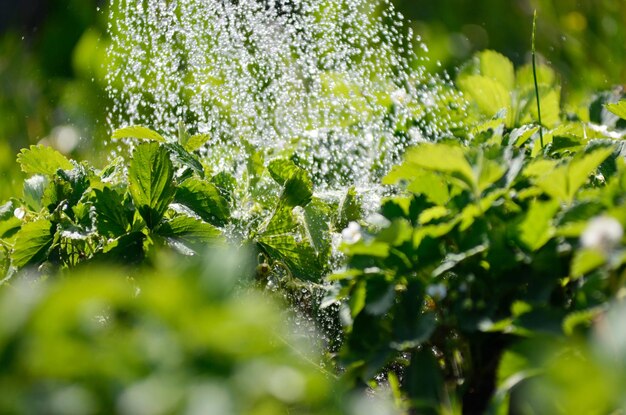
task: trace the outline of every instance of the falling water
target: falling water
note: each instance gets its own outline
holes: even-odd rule
[[[215,169],[235,170],[255,148],[269,157],[283,155],[296,160],[311,171],[318,187],[329,189],[348,184],[365,185],[375,181],[394,162],[405,147],[423,138],[444,134],[449,127],[444,120],[434,121],[428,109],[435,108],[445,89],[445,81],[425,73],[414,50],[415,41],[402,18],[386,0],[112,0],[110,31],[112,42],[110,49],[109,92],[115,103],[108,116],[111,129],[131,124],[145,125],[173,136],[181,122],[194,132],[209,134],[212,138],[203,150]]]

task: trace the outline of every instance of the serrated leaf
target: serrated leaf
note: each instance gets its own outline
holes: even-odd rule
[[[130,230],[130,224],[129,211],[125,206],[124,197],[116,191],[108,187],[104,187],[101,189],[94,189],[94,194],[93,203],[96,209],[96,226],[101,235],[112,238],[120,236]]]
[[[217,226],[222,226],[228,221],[230,214],[228,202],[222,196],[218,188],[212,183],[194,178],[190,178],[183,182],[176,191],[175,201],[189,208],[206,222],[210,223]]]
[[[163,216],[169,204],[173,200],[176,190],[173,181],[174,170],[168,152],[156,142],[150,142],[138,146],[135,150],[128,171],[129,190],[136,207],[149,228],[153,229]]]
[[[178,215],[172,219],[162,222],[157,229],[157,233],[163,237],[174,238],[194,243],[215,241],[221,234],[220,230],[213,225],[191,217],[183,215]]]
[[[611,103],[605,104],[605,108],[612,113],[616,115],[622,119],[626,120],[626,100],[622,100],[616,103]]]
[[[408,151],[405,157],[406,162],[428,170],[450,174],[458,178],[467,184],[471,188],[475,188],[476,184],[474,178],[474,174],[471,166],[465,157],[463,150],[459,147],[446,144],[438,144],[424,143]]]
[[[305,280],[318,282],[325,270],[318,260],[315,252],[313,248],[305,243],[297,242],[293,235],[282,234],[282,235],[261,236],[257,242],[269,256],[283,262],[289,269],[294,277]]]
[[[22,221],[15,216],[15,210],[20,207],[17,202],[13,200],[6,203],[0,207],[0,238],[6,238],[13,235],[22,226]]]
[[[507,126],[511,126],[512,114],[510,92],[499,82],[489,77],[478,75],[470,75],[462,78],[458,81],[459,86],[462,92],[470,96],[484,115],[492,117],[503,109],[507,112]]]
[[[515,79],[514,68],[512,62],[503,55],[491,50],[487,50],[478,54],[480,63],[480,74],[495,80],[499,82],[504,87],[509,91],[513,90]]]
[[[113,140],[118,139],[131,138],[152,141],[162,143],[168,142],[165,138],[156,132],[146,127],[142,126],[128,126],[114,131],[111,137]]]
[[[197,134],[190,137],[184,145],[185,149],[190,152],[193,152],[201,148],[211,138],[209,134]]]
[[[12,262],[15,267],[20,268],[32,263],[40,262],[44,260],[47,252],[53,241],[53,235],[51,230],[52,226],[50,222],[44,219],[27,223],[23,225],[16,235],[16,239],[12,254]]]
[[[43,175],[38,174],[29,178],[24,181],[23,194],[25,204],[34,211],[39,211],[42,207],[42,202],[45,191],[49,184],[49,179]]]
[[[17,161],[20,165],[22,171],[28,174],[33,174],[54,175],[59,169],[66,170],[70,170],[74,168],[74,165],[64,156],[53,148],[41,145],[33,145],[28,149],[22,149],[17,157]]]

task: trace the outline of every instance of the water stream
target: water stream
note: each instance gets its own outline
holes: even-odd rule
[[[131,124],[141,124],[170,135],[176,134],[180,121],[194,132],[210,134],[212,138],[203,152],[217,169],[232,169],[246,160],[251,148],[260,149],[270,158],[279,155],[291,157],[310,170],[319,189],[331,189],[349,184],[368,186],[389,168],[406,146],[427,137],[444,134],[448,126],[444,120],[435,122],[427,114],[442,96],[446,82],[425,72],[415,51],[425,47],[407,28],[406,23],[388,0],[113,0],[109,30],[112,39],[108,80],[110,93],[115,103],[108,116],[111,129]]]

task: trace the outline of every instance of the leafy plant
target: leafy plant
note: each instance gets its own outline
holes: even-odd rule
[[[506,411],[513,377],[496,377],[502,356],[524,338],[562,338],[590,326],[593,316],[624,287],[625,252],[623,241],[626,166],[620,141],[606,137],[591,139],[585,132],[589,126],[581,123],[571,123],[548,130],[545,149],[539,146],[536,127],[529,125],[506,131],[503,124],[475,129],[468,147],[452,140],[421,144],[406,153],[404,162],[389,173],[383,183],[400,186],[405,191],[384,201],[380,211],[388,224],[367,231],[343,244],[348,268],[330,278],[338,283],[338,299],[344,300],[349,311],[344,344],[340,354],[349,379],[369,382],[382,372],[408,405],[422,413]],[[512,83],[512,71],[498,71],[492,74],[489,83]],[[500,57],[484,53],[481,63]],[[509,375],[523,376],[523,368]]]

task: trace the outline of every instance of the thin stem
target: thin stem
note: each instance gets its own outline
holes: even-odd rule
[[[534,12],[532,34],[532,64],[534,83],[535,92],[537,105],[538,116],[540,139],[541,147],[544,148],[543,132],[542,128],[541,111],[539,91],[537,78],[536,63],[535,40],[536,28],[537,12],[535,8]]]

